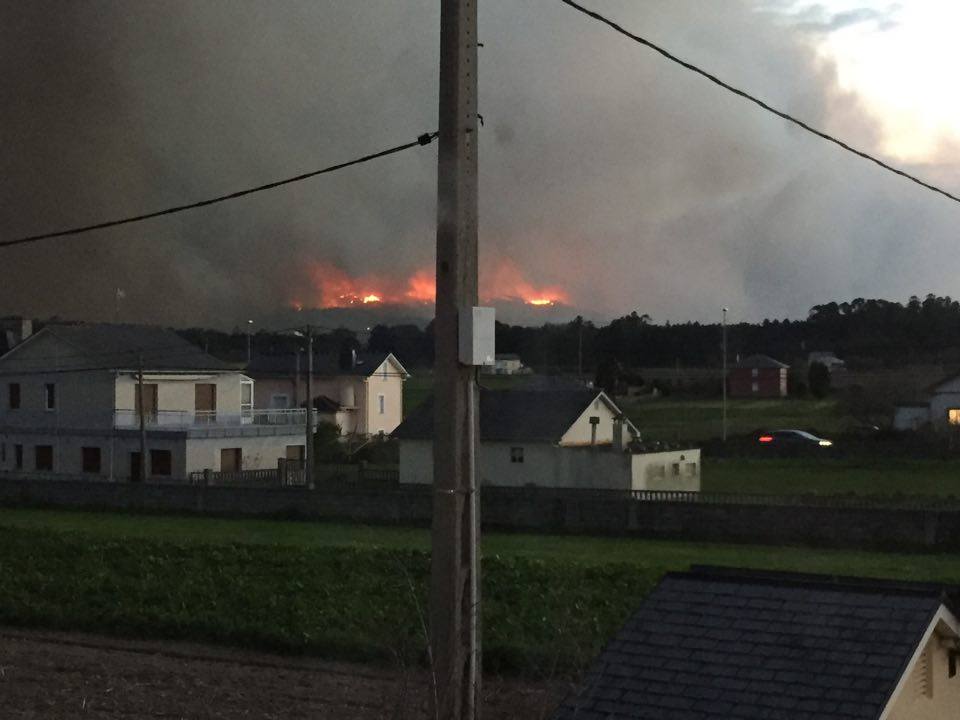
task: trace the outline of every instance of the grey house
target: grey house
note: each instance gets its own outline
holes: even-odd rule
[[[668,574],[597,659],[579,692],[566,700],[554,716],[555,720],[944,720],[960,718],[960,648],[955,596],[939,586],[787,573],[762,573],[733,569],[695,568],[689,572]]]

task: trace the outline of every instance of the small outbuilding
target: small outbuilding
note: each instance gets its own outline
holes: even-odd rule
[[[563,703],[553,720],[771,720],[954,720],[960,707],[960,628],[956,614],[957,593],[942,586],[853,578],[702,567],[665,576],[634,615],[601,653],[580,689]]]
[[[786,397],[788,393],[788,377],[789,365],[762,354],[755,354],[747,357],[740,361],[733,370],[728,373],[727,384],[729,396],[736,398],[767,398]]]

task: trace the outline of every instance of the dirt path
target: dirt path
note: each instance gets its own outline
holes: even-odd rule
[[[0,718],[54,720],[81,718],[125,719],[156,718],[179,720],[234,719],[289,720],[323,718],[342,720],[427,720],[428,682],[422,670],[392,672],[374,667],[238,651],[182,643],[134,642],[81,634],[39,632],[0,628]],[[547,718],[566,690],[562,683],[531,683],[486,679],[484,720],[529,719]]]

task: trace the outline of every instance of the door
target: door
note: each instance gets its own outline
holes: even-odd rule
[[[154,383],[145,383],[142,385],[143,407],[144,416],[147,423],[156,423],[157,419],[158,403],[158,386]],[[137,385],[134,389],[134,394],[135,398],[134,407],[137,421],[139,421],[139,416],[141,404],[141,386]]]
[[[221,461],[220,468],[221,472],[236,472],[242,470],[242,452],[240,448],[225,448],[221,450]]]
[[[195,415],[197,423],[206,423],[215,422],[216,418],[216,384],[209,384],[201,383],[195,385]]]
[[[140,472],[141,454],[138,452],[130,452],[130,479],[133,481],[139,481],[141,476]]]

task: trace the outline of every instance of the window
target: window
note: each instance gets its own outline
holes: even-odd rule
[[[524,447],[510,447],[510,459],[511,463],[524,463]]]
[[[241,381],[241,416],[245,418],[250,418],[253,414],[253,382]]]
[[[379,414],[383,415],[385,412],[385,396],[381,394],[378,396],[379,404]]]
[[[301,462],[304,460],[305,452],[305,445],[287,445],[285,456],[288,461],[297,461]]]
[[[290,402],[290,398],[288,394],[272,394],[270,402],[271,409],[286,409],[291,407]]]
[[[49,445],[37,445],[35,448],[35,469],[38,471],[53,471],[53,447]]]
[[[0,463],[5,464],[6,462],[6,447],[5,443],[0,443]]]
[[[18,444],[14,446],[14,459],[15,469],[23,469],[23,446]]]
[[[85,473],[99,473],[101,470],[101,449],[98,447],[81,447],[82,459],[82,471]]]
[[[52,383],[48,383],[44,385],[45,408],[48,410],[54,410],[56,407],[56,385]]]
[[[172,454],[170,450],[162,450],[150,449],[150,465],[151,475],[158,476],[170,476],[172,473]]]
[[[694,477],[697,473],[697,462],[690,462],[686,464],[686,473],[688,477]]]
[[[955,426],[960,425],[960,408],[952,408],[947,410],[948,419],[948,423]]]
[[[673,463],[672,466],[672,474],[675,478],[680,476],[680,463]]]
[[[759,390],[759,386],[758,382],[754,381],[751,385],[751,391],[756,394]]]
[[[759,374],[759,372],[758,368],[753,368],[751,371],[751,377],[754,378],[758,378]]]
[[[19,383],[10,383],[8,387],[8,404],[10,409],[20,409],[21,405],[21,387]]]

